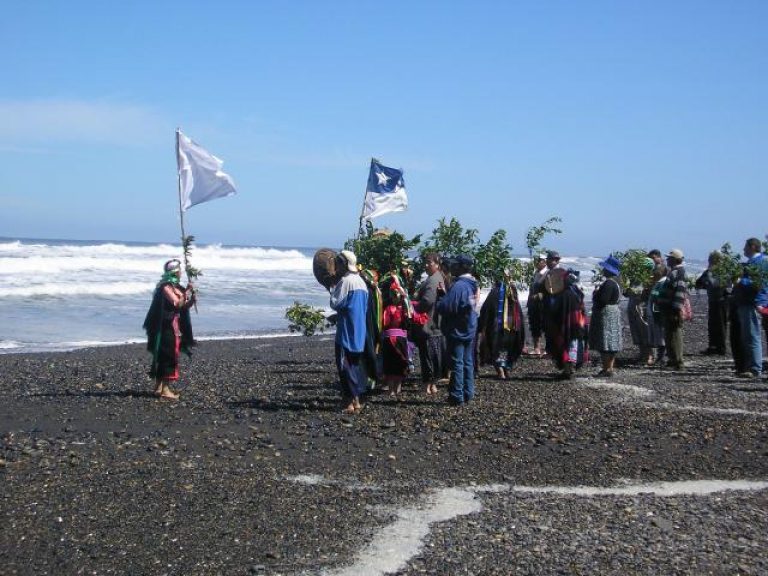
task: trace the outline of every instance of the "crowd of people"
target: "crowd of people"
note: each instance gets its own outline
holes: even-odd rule
[[[616,356],[622,350],[623,314],[619,305],[622,295],[627,299],[626,316],[631,339],[640,351],[639,361],[649,366],[659,365],[673,371],[685,371],[683,340],[684,323],[692,316],[683,252],[676,248],[664,255],[658,250],[649,251],[643,262],[649,275],[639,286],[628,285],[621,277],[622,262],[612,254],[599,263],[601,280],[591,296],[591,311],[579,282],[579,272],[561,265],[560,254],[553,250],[533,257],[534,272],[524,313],[516,285],[505,273],[494,283],[482,305],[472,257],[464,254],[443,258],[435,252],[423,254],[425,278],[415,286],[407,270],[393,270],[383,276],[359,266],[355,254],[343,249],[336,257],[336,269],[341,272],[330,290],[330,306],[335,312],[335,361],[346,414],[362,410],[362,396],[376,387],[398,397],[407,378],[415,369],[414,357],[418,353],[422,384],[427,395],[438,395],[438,383],[448,384],[446,402],[458,406],[471,402],[475,394],[475,380],[479,365],[492,364],[499,378],[507,379],[522,354],[550,358],[562,379],[569,379],[589,361],[590,352],[598,352],[601,366],[595,377],[612,377],[616,371]],[[737,375],[743,378],[759,378],[763,372],[762,330],[768,339],[768,263],[759,240],[750,237],[744,245],[745,261],[736,277],[723,277],[717,266],[723,254],[714,251],[709,258],[709,266],[694,284],[697,289],[706,290],[708,297],[708,346],[702,353],[724,355],[729,342]],[[194,289],[180,285],[180,261],[167,261],[145,322],[157,397],[171,399],[179,397],[170,387],[178,377],[179,354],[193,342],[188,310],[194,303]],[[526,327],[530,330],[531,348],[526,348]]]

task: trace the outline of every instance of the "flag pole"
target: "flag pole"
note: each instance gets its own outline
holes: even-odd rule
[[[182,201],[181,170],[179,163],[180,157],[179,153],[180,149],[180,128],[177,126],[176,135],[177,174],[178,194],[179,206],[181,237],[184,267],[188,282],[188,287],[191,283],[191,280],[189,272],[189,267],[187,253],[188,252],[186,244],[187,238],[185,230],[184,215],[184,211]],[[193,304],[196,313],[198,312],[196,299]],[[193,295],[195,290],[193,286]]]
[[[361,239],[363,234],[363,221],[365,212],[365,208],[366,200],[368,189],[368,181],[366,181],[366,190],[365,188],[363,203],[359,220],[358,239]],[[369,179],[370,177],[370,173],[373,167],[374,163],[379,161],[375,158],[371,156],[371,165],[369,169]]]
[[[176,134],[176,144],[177,166],[177,184],[178,190],[179,212],[180,216],[181,238],[182,244],[185,274],[188,268],[188,264],[186,251],[184,248],[186,237],[184,219],[184,212],[182,202],[181,175],[181,167],[179,164],[179,140],[180,128],[177,127]]]

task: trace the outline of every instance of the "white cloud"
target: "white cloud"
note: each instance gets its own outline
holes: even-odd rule
[[[34,142],[85,142],[135,144],[151,142],[169,130],[164,121],[151,110],[136,105],[106,102],[67,100],[35,100],[31,101],[0,101],[0,145],[6,146]]]

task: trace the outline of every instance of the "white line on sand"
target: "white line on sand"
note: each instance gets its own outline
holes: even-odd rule
[[[662,497],[690,495],[695,496],[704,496],[723,491],[751,491],[768,489],[768,481],[728,480],[694,480],[692,481],[679,481],[630,484],[608,487],[572,486],[543,486],[539,487],[519,486],[510,487],[512,492],[582,496],[631,496],[643,494],[649,494]]]
[[[418,555],[433,523],[448,521],[460,516],[476,513],[482,510],[482,505],[476,496],[481,493],[501,493],[505,492],[586,497],[599,496],[629,496],[648,494],[663,497],[690,495],[703,496],[725,491],[751,491],[768,489],[768,481],[726,480],[698,480],[692,481],[645,483],[635,484],[625,483],[615,487],[565,486],[512,486],[505,484],[459,488],[443,488],[429,493],[420,504],[396,510],[397,519],[377,532],[371,542],[355,558],[351,565],[323,571],[322,576],[357,576],[363,574],[371,576],[381,576],[403,570],[409,561]]]
[[[717,414],[747,416],[755,416],[764,418],[768,417],[768,412],[753,411],[749,410],[733,408],[723,408],[688,405],[681,405],[665,402],[646,402],[645,405],[671,410],[680,411],[687,411]]]
[[[479,512],[482,507],[474,491],[458,488],[443,488],[430,493],[420,505],[400,509],[396,512],[397,518],[394,522],[380,530],[373,539],[356,557],[352,565],[323,572],[326,576],[358,576],[364,574],[368,576],[376,576],[396,572],[404,568],[409,560],[417,555],[422,547],[424,538],[429,534],[431,524],[451,520],[456,517]]]
[[[655,392],[651,390],[637,386],[608,382],[603,382],[590,381],[584,382],[584,386],[595,389],[603,389],[617,392],[624,396],[643,397],[653,396]]]
[[[764,412],[733,408],[726,408],[676,404],[668,402],[656,402],[645,400],[640,400],[642,405],[654,408],[677,411],[684,411],[728,415],[745,416],[768,417],[768,412]],[[602,389],[608,391],[617,393],[622,400],[628,401],[645,398],[649,398],[655,395],[655,391],[636,386],[609,382],[586,381],[582,383],[583,386],[594,389]]]

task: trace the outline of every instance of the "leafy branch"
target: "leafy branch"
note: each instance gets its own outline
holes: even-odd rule
[[[189,263],[191,258],[192,249],[195,238],[192,234],[182,237],[182,243],[185,265],[185,271],[189,280],[192,281],[203,275],[201,270],[196,268]]]
[[[290,332],[301,332],[305,336],[312,336],[318,331],[322,332],[330,326],[322,309],[314,308],[309,305],[294,301],[294,304],[286,310],[285,317],[289,322],[289,328]]]

